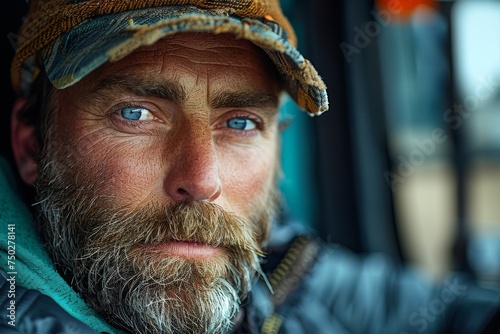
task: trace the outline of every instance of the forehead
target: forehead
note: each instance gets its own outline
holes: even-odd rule
[[[91,74],[89,81],[95,82],[96,77],[103,77],[112,74],[133,75],[148,73],[153,76],[160,75],[175,81],[187,81],[191,75],[198,81],[206,79],[215,82],[220,81],[224,84],[233,83],[237,85],[251,84],[260,86],[264,89],[283,90],[281,80],[276,68],[264,51],[249,41],[236,38],[233,34],[181,33],[158,40],[154,45],[142,47],[126,57],[116,62],[106,64]]]
[[[243,62],[248,62],[257,63],[271,67],[274,67],[262,49],[249,41],[244,39],[238,38],[234,35],[230,34],[190,33],[179,33],[159,40],[155,44],[140,48],[136,54],[142,51],[155,51],[161,54],[188,55],[192,59],[200,61],[210,59],[214,62],[223,63],[230,62],[234,63]]]

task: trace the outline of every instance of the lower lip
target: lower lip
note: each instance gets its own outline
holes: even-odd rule
[[[207,244],[200,243],[184,242],[176,242],[172,241],[159,244],[144,244],[140,246],[152,250],[188,258],[210,258],[221,254],[223,248],[219,247],[215,247]]]

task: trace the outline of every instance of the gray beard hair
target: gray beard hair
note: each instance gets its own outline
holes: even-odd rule
[[[243,299],[251,289],[256,273],[261,273],[259,258],[262,254],[259,244],[268,235],[265,229],[275,211],[276,201],[272,191],[255,206],[254,215],[245,221],[226,212],[216,205],[202,202],[192,203],[182,203],[172,208],[159,207],[155,205],[135,210],[124,207],[118,208],[111,198],[98,195],[98,184],[77,185],[75,180],[91,180],[74,171],[66,162],[56,162],[55,155],[44,152],[37,184],[39,215],[37,225],[48,250],[56,266],[72,287],[96,310],[109,322],[121,329],[134,333],[224,333],[228,331]],[[214,259],[187,259],[154,252],[151,247],[136,247],[142,244],[157,244],[175,240],[207,243],[224,249],[224,256],[219,256]]]

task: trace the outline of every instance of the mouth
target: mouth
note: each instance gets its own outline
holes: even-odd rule
[[[173,256],[178,256],[186,258],[195,259],[207,259],[217,257],[224,253],[223,247],[219,246],[215,246],[203,243],[196,242],[176,241],[168,241],[163,243],[151,244],[142,244],[138,245],[140,248],[162,254]]]

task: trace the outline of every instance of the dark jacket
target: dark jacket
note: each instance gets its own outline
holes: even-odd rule
[[[260,333],[262,328],[268,326],[262,333],[324,334],[331,333],[372,333],[376,334],[445,333],[462,334],[487,333],[500,333],[500,290],[491,288],[481,287],[465,274],[452,273],[438,282],[433,282],[416,270],[396,266],[383,255],[373,254],[363,256],[353,253],[339,245],[325,244],[309,234],[286,225],[274,230],[275,234],[284,234],[283,240],[294,240],[291,245],[299,249],[299,256],[307,257],[316,250],[313,260],[309,262],[297,260],[289,266],[291,271],[285,271],[282,276],[296,282],[284,290],[289,291],[286,297],[280,297],[277,308],[273,304],[276,300],[262,280],[256,285],[246,310],[248,314],[241,333]],[[270,255],[273,260],[286,258],[286,253],[290,248],[290,241],[286,241],[283,245],[273,245]],[[271,278],[279,265],[270,261],[271,266],[274,270],[267,268],[267,276]],[[302,279],[298,282],[292,278],[297,270]],[[286,285],[287,281],[283,280],[276,285]],[[306,264],[307,270],[297,269]]]

